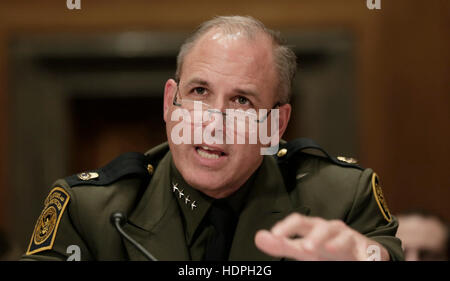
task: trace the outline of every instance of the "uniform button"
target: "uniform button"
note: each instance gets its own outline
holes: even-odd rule
[[[154,169],[152,165],[150,164],[148,164],[147,167],[147,169],[150,175],[152,175],[154,171]]]
[[[99,176],[99,174],[95,172],[84,172],[82,173],[81,173],[77,175],[79,179],[85,181],[98,178]]]
[[[356,164],[358,161],[356,159],[347,157],[339,156],[338,155],[337,159],[342,162],[345,162],[351,164]]]
[[[282,157],[286,155],[287,153],[287,149],[285,148],[283,148],[279,150],[277,154],[278,157]]]

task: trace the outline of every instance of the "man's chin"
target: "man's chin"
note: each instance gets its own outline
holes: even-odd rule
[[[190,179],[185,178],[188,184],[197,190],[211,197],[216,198],[224,197],[230,194],[228,186],[224,177],[218,176],[216,172],[214,176],[209,173],[197,173],[198,177],[194,179],[188,180]]]
[[[216,176],[208,176],[208,173],[198,173],[194,174],[196,175],[195,179],[186,179],[188,184],[192,186],[194,188],[200,190],[208,190],[212,191],[217,190],[223,187],[224,185],[223,186],[224,181],[219,179],[216,179]]]

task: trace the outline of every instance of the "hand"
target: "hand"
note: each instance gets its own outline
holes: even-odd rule
[[[386,249],[376,242],[367,238],[363,235],[352,229],[343,222],[339,220],[333,220],[329,221],[319,218],[309,217],[294,213],[277,223],[270,231],[264,230],[258,231],[255,237],[255,242],[257,247],[264,252],[272,256],[289,258],[297,260],[352,260],[361,261],[370,259],[368,251],[369,247],[373,245],[379,247],[380,260],[389,260],[389,255]]]

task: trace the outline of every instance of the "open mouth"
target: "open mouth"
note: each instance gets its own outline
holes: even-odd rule
[[[227,155],[222,151],[206,146],[202,145],[203,146],[199,146],[195,147],[196,150],[199,155],[204,158],[209,159],[218,159],[222,156],[223,156]]]

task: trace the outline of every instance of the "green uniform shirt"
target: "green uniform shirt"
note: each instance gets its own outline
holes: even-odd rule
[[[206,217],[208,211],[214,199],[196,190],[186,183],[174,164],[172,159],[170,164],[172,185],[176,187],[173,192],[179,206],[186,238],[186,243],[188,246],[190,260],[199,261],[204,259],[206,246],[208,241],[214,233],[214,227],[208,221]],[[231,209],[236,217],[238,218],[245,203],[245,201],[253,183],[255,175],[253,175],[242,187],[230,196],[224,199]],[[195,203],[196,208],[192,208],[192,203]],[[232,233],[234,236],[234,229]]]
[[[27,252],[22,258],[26,260],[66,260],[70,255],[67,248],[73,244],[79,247],[81,260],[145,260],[145,256],[121,237],[110,221],[111,214],[116,211],[124,212],[129,218],[123,229],[159,260],[202,260],[205,242],[210,234],[208,227],[199,228],[212,200],[184,183],[171,168],[171,154],[166,143],[147,152],[144,160],[143,156],[129,155],[114,161],[105,167],[56,181],[44,204],[44,209],[36,224]],[[281,259],[269,256],[257,249],[254,242],[255,233],[261,229],[269,229],[277,222],[293,212],[320,217],[328,220],[339,219],[357,231],[383,245],[388,251],[392,260],[404,259],[399,241],[395,236],[398,225],[396,218],[390,215],[381,192],[378,179],[371,169],[361,169],[351,165],[341,164],[330,158],[312,155],[294,147],[280,153],[275,157],[265,155],[261,165],[248,183],[248,190],[244,189],[243,201],[228,260],[247,260],[260,261]],[[173,188],[174,180],[185,189],[182,198]],[[187,194],[191,201],[186,203]],[[194,235],[198,229],[199,235]]]

